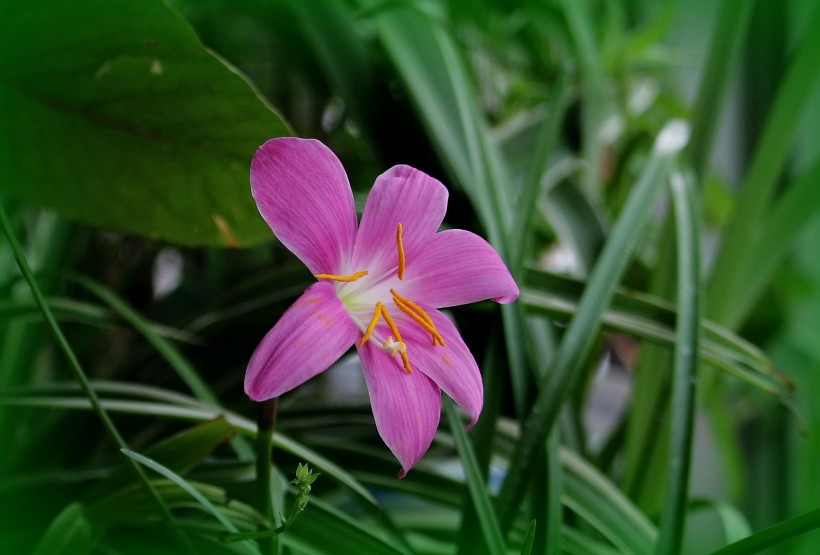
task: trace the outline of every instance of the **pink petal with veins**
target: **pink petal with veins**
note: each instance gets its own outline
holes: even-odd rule
[[[402,466],[399,477],[403,477],[413,467],[429,448],[439,423],[441,404],[440,388],[421,372],[406,373],[390,354],[367,342],[363,347],[358,348],[369,393],[373,412],[379,434]]]
[[[294,388],[327,369],[347,351],[361,334],[349,316],[344,306],[337,296],[332,283],[320,282],[309,287],[283,315],[261,342],[251,357],[245,377],[245,392],[252,400],[260,401],[276,397]]]
[[[403,226],[402,240],[408,264],[421,253],[423,245],[431,239],[442,223],[446,211],[448,195],[447,189],[437,180],[420,171],[408,166],[397,165],[378,177],[367,199],[362,218],[354,252],[354,266],[358,269],[368,269],[371,275],[378,276],[397,265],[398,261],[396,237],[398,224]]]
[[[489,299],[502,303],[512,302],[519,296],[519,290],[509,271],[492,246],[479,236],[464,230],[447,230],[439,233],[425,245],[420,254],[407,266],[401,294],[418,302],[439,308],[461,305]]]
[[[278,239],[301,260],[313,274],[336,274],[353,273],[346,265],[352,256],[356,235],[356,215],[352,192],[345,171],[335,154],[319,141],[294,138],[278,138],[267,142],[259,148],[251,163],[251,189],[259,211]]]
[[[483,385],[479,369],[474,358],[452,322],[440,312],[434,309],[420,305],[430,317],[445,344],[433,346],[431,334],[403,313],[395,318],[405,343],[411,366],[414,370],[422,372],[431,379],[467,413],[471,420],[468,429],[476,423],[483,406]]]

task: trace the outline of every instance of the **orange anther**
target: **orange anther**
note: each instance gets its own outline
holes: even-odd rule
[[[373,333],[381,315],[382,314],[383,306],[381,302],[376,302],[375,308],[373,316],[359,344],[361,347],[369,340]]]
[[[368,275],[368,271],[358,271],[353,274],[348,276],[335,275],[329,274],[317,274],[313,276],[318,279],[323,280],[327,280],[343,282],[352,282],[357,280],[364,276]]]
[[[405,268],[405,253],[402,240],[402,224],[398,222],[397,233],[398,264],[397,274],[400,280],[402,280]]]

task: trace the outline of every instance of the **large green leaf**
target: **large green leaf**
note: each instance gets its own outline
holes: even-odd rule
[[[0,1],[0,102],[4,114],[0,122],[0,184],[13,195],[48,206],[80,221],[129,233],[143,234],[189,245],[226,245],[254,243],[270,236],[251,199],[248,183],[248,167],[256,148],[268,138],[288,134],[287,126],[250,84],[202,45],[188,24],[160,0],[41,0],[27,3]]]

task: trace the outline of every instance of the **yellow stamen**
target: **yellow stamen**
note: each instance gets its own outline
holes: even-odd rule
[[[396,343],[403,344],[403,341],[400,333],[394,321],[388,312],[385,306],[382,306],[381,313],[392,333],[394,334]],[[408,357],[406,353],[406,348],[403,350],[399,349],[399,353],[402,359],[404,368],[408,373],[412,373],[412,370],[410,366]]]
[[[368,271],[358,271],[353,274],[349,276],[344,276],[328,274],[318,274],[314,275],[317,279],[324,280],[329,280],[343,282],[352,282],[357,280],[364,276],[368,275]]]
[[[398,264],[398,269],[397,271],[398,277],[401,281],[403,279],[403,275],[405,268],[405,254],[402,239],[402,224],[398,222],[397,233]]]
[[[381,302],[377,302],[375,308],[373,316],[359,344],[361,347],[369,340],[373,333],[381,315],[382,314],[383,306]]]
[[[396,304],[403,312],[412,318],[429,332],[432,336],[434,346],[438,343],[442,346],[446,346],[442,338],[429,315],[418,305],[412,301],[398,294],[394,289],[390,289]]]

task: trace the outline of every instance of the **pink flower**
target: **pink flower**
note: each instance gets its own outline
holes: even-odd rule
[[[439,424],[442,389],[476,422],[483,404],[483,387],[477,364],[452,323],[436,309],[490,299],[503,303],[515,301],[520,291],[495,250],[479,236],[464,230],[438,231],[446,210],[448,192],[440,182],[413,168],[399,164],[378,177],[370,193],[358,228],[352,192],[340,161],[326,146],[315,140],[283,138],[268,141],[257,152],[251,165],[251,186],[259,211],[280,241],[298,257],[319,280],[301,295],[260,343],[249,362],[244,389],[251,399],[260,401],[279,396],[327,369],[355,343],[360,357],[379,434],[402,465],[401,478],[427,451]]]

